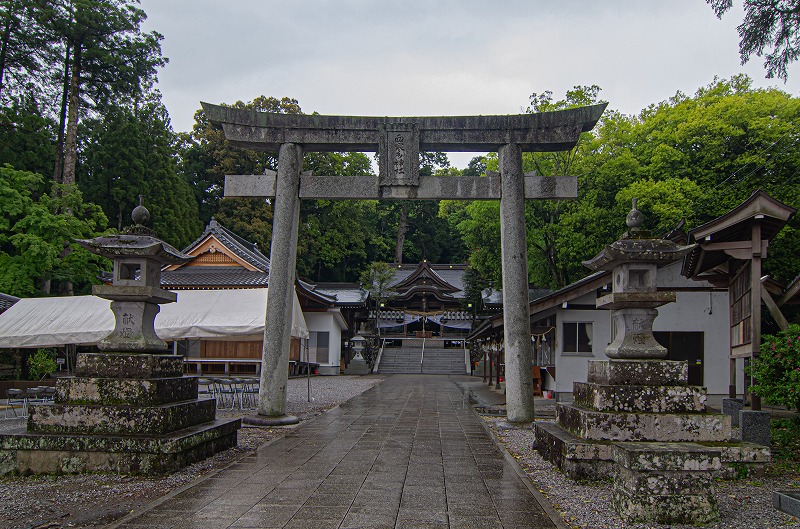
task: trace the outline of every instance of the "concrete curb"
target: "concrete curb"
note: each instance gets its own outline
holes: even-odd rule
[[[473,412],[481,423],[495,444],[502,452],[506,460],[514,470],[534,497],[539,505],[548,516],[557,529],[571,529],[571,527],[566,523],[561,515],[551,504],[547,498],[534,484],[522,468],[504,446],[499,442],[491,428],[481,416],[472,408]]]

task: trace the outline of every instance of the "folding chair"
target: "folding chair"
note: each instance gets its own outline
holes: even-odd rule
[[[198,398],[212,398],[217,399],[215,383],[212,379],[209,379],[202,378],[198,380]]]
[[[41,393],[42,402],[54,402],[54,398],[56,393],[56,387],[52,386],[43,387],[42,394]]]
[[[258,402],[259,391],[260,385],[260,379],[256,378],[242,379],[242,392],[241,396],[243,409],[256,409]]]
[[[14,417],[18,417],[17,412],[18,406],[22,411],[21,417],[27,417],[27,404],[25,399],[23,390],[19,389],[11,388],[6,390],[7,400],[7,404],[12,411]]]
[[[238,392],[232,380],[228,379],[217,379],[218,397],[218,406],[223,409],[228,405],[228,409],[234,409],[236,403]]]
[[[33,403],[42,402],[42,398],[43,388],[41,387],[32,387],[26,389],[24,395],[27,404]]]

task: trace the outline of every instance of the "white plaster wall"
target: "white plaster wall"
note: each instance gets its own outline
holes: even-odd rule
[[[701,292],[677,291],[677,302],[659,308],[659,315],[654,322],[654,331],[695,331],[704,333],[704,384],[710,396],[727,395],[729,382],[729,362],[730,340],[728,296],[727,291],[715,291]],[[711,284],[705,281],[693,281],[681,275],[682,260],[658,269],[657,283],[660,288],[712,288]]]
[[[728,309],[727,304],[728,297],[727,292],[677,292],[677,302],[657,308],[660,313],[654,322],[654,331],[704,332],[704,352],[703,381],[709,395],[724,395],[728,394],[729,376],[729,361],[730,339]]]
[[[304,315],[308,329],[312,332],[329,332],[329,362],[326,364],[321,364],[320,374],[330,374],[334,375],[339,373],[341,353],[341,328],[334,314],[325,312],[306,312]],[[323,370],[323,366],[329,368]]]
[[[658,316],[654,322],[654,331],[698,331],[704,333],[704,383],[710,396],[726,396],[728,392],[729,376],[729,347],[730,341],[728,317],[728,296],[726,291],[701,292],[683,291],[677,293],[677,302],[660,307]],[[606,359],[604,351],[611,340],[610,310],[570,310],[569,305],[595,305],[596,294],[592,292],[568,302],[566,309],[558,307],[556,315],[558,339],[556,350],[556,388],[546,386],[545,389],[555,389],[561,400],[571,400],[573,381],[586,381],[589,359]],[[563,322],[582,322],[593,321],[593,355],[568,353],[563,353],[563,344],[560,338]],[[659,287],[687,288],[710,287],[706,282],[695,282],[680,275],[681,262],[659,269],[657,280]],[[740,379],[737,386],[743,387]]]
[[[597,295],[592,292],[568,302],[566,309],[558,308],[556,315],[557,342],[556,351],[556,385],[555,389],[561,400],[571,400],[573,381],[586,381],[588,373],[588,361],[592,359],[606,359],[604,351],[610,341],[610,311],[602,310],[573,310],[568,308],[570,304],[589,306],[595,305]],[[592,353],[564,353],[561,335],[563,322],[593,322]]]

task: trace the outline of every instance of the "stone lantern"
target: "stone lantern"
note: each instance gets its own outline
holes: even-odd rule
[[[644,217],[636,207],[637,199],[633,198],[633,208],[625,220],[629,230],[620,239],[607,246],[596,256],[583,264],[593,270],[611,270],[613,284],[611,293],[598,299],[596,303],[597,308],[611,309],[613,322],[616,327],[616,339],[604,350],[607,357],[614,359],[662,359],[667,357],[667,350],[655,341],[653,334],[653,322],[658,313],[657,307],[676,301],[676,292],[658,292],[656,286],[657,268],[681,259],[692,250],[693,246],[680,246],[671,241],[652,237],[648,230],[639,229]]]
[[[355,354],[348,364],[345,370],[345,374],[352,375],[364,375],[369,374],[370,369],[362,355],[362,351],[364,350],[366,340],[359,331],[351,340],[353,350]]]
[[[708,412],[705,405],[706,389],[688,384],[688,365],[686,361],[667,360],[667,350],[656,342],[653,335],[653,322],[658,313],[656,308],[676,300],[675,292],[657,291],[657,268],[683,258],[694,246],[680,246],[671,241],[655,238],[640,228],[642,216],[633,200],[633,208],[626,220],[629,231],[584,264],[591,269],[611,272],[612,292],[597,299],[596,307],[611,309],[616,329],[615,340],[604,350],[608,360],[589,360],[587,381],[573,383],[573,403],[556,403],[556,423],[538,422],[534,425],[537,451],[575,479],[614,477],[612,503],[619,515],[628,522],[643,522],[704,524],[717,519],[719,514],[714,493],[714,478],[727,476],[737,467],[756,470],[771,460],[768,448],[732,441],[730,416]]]
[[[156,237],[152,231],[143,225],[149,220],[149,213],[142,203],[140,195],[140,203],[133,211],[132,218],[136,224],[123,234],[76,241],[91,252],[113,260],[113,277],[111,285],[93,286],[93,295],[110,300],[115,319],[115,329],[97,345],[101,351],[150,352],[165,352],[168,345],[155,334],[154,321],[159,311],[159,304],[175,302],[178,296],[174,293],[160,288],[161,270],[165,265],[184,263],[194,258],[183,253]]]
[[[216,419],[215,399],[198,399],[198,379],[183,376],[183,356],[169,354],[167,346],[155,333],[154,322],[160,304],[177,301],[176,293],[160,289],[160,269],[165,264],[185,262],[191,258],[159,239],[143,225],[150,216],[141,203],[131,216],[137,224],[122,234],[77,241],[91,252],[112,259],[114,263],[113,284],[94,288],[94,294],[110,300],[116,323],[114,331],[99,343],[100,353],[78,353],[74,377],[59,378],[53,403],[30,404],[27,429],[0,434],[0,474],[105,472],[147,474],[170,472],[236,445],[240,419]]]

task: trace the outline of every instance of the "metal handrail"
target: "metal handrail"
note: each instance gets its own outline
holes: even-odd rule
[[[379,367],[384,349],[386,340],[385,338],[380,338],[380,344],[379,351],[377,355],[376,359],[373,365],[373,373],[379,373]]]
[[[421,357],[420,366],[420,374],[424,373],[423,372],[424,353],[425,351],[426,338],[423,336]]]

